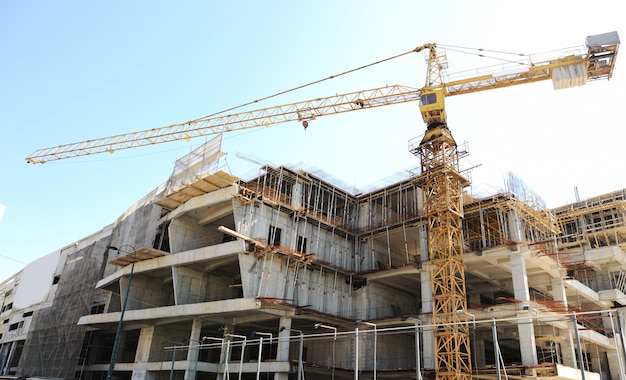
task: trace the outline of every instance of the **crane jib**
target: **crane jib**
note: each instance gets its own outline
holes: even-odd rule
[[[294,121],[309,121],[321,116],[408,102],[419,100],[420,90],[409,86],[393,85],[328,97],[229,115],[216,116],[197,119],[183,123],[169,126],[69,144],[38,150],[25,159],[30,163],[40,163],[74,157],[107,152],[112,153],[117,150],[182,140],[228,132],[260,127],[266,127],[276,124]]]
[[[62,145],[38,150],[26,158],[27,163],[42,163],[74,157],[151,145],[209,135],[294,121],[308,122],[321,116],[420,100],[420,95],[434,94],[434,99],[427,98],[419,108],[426,123],[445,123],[446,118],[444,97],[552,79],[555,89],[578,86],[592,80],[611,79],[620,41],[616,31],[587,37],[586,47],[574,55],[569,51],[561,56],[544,61],[530,62],[525,67],[473,76],[451,81],[443,81],[443,71],[448,68],[445,55],[437,50],[437,44],[425,44],[412,51],[428,50],[428,68],[426,86],[420,89],[396,85],[355,92],[228,115],[214,115],[164,127]]]

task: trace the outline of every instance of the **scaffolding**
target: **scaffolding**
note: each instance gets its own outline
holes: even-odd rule
[[[555,238],[559,231],[555,218],[548,210],[537,208],[514,193],[507,192],[476,200],[465,207],[465,216],[463,221],[464,239],[466,251],[480,251],[502,245],[509,245],[514,243],[525,242],[535,244],[543,254],[552,255],[556,253],[556,243]]]
[[[562,250],[569,251],[584,250],[614,245],[626,248],[626,189],[624,189],[557,208],[552,209],[562,233],[559,237],[559,244]]]

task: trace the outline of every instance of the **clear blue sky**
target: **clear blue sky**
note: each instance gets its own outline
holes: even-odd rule
[[[428,42],[519,53],[532,53],[584,44],[586,35],[615,31],[626,33],[621,1],[604,1],[590,11],[569,1],[321,1],[309,2],[279,1],[100,1],[6,1],[0,2],[0,114],[2,118],[0,204],[7,206],[0,223],[0,279],[5,279],[30,262],[100,230],[169,176],[174,160],[206,140],[201,139],[35,165],[26,164],[24,158],[36,149],[177,123],[199,117],[401,53]],[[472,163],[481,165],[473,171],[473,191],[498,192],[505,172],[512,169],[553,207],[574,200],[574,186],[583,198],[625,188],[626,58],[618,60],[613,80],[555,92],[547,82],[448,98],[449,125],[458,142],[468,141]],[[298,122],[225,136],[223,149],[234,175],[249,175],[254,165],[235,156],[238,151],[278,164],[308,163],[353,186],[366,186],[392,174],[418,165],[417,159],[407,152],[407,141],[423,133],[424,126],[415,103],[317,119],[304,131]],[[423,87],[425,75],[424,54],[416,54],[260,104],[258,108],[394,84]],[[478,66],[470,57],[449,53],[450,73]]]

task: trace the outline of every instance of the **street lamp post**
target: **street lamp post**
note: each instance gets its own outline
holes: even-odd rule
[[[415,325],[415,348],[416,370],[416,380],[422,380],[421,371],[421,363],[420,356],[421,356],[419,348],[420,346],[420,328],[422,324],[422,320],[412,317],[405,316],[401,318],[401,322],[405,322],[409,319],[415,320],[414,327]]]
[[[477,343],[476,334],[476,327],[477,329],[476,322],[476,318],[474,314],[472,314],[468,313],[468,314],[472,319],[473,324],[472,325],[472,342],[473,340],[472,346],[475,347]],[[472,356],[474,359],[474,365],[476,373],[477,376],[479,372],[478,367],[478,357],[477,352],[472,352]]]
[[[207,336],[203,336],[201,340],[200,341],[200,347],[202,350],[205,346],[204,345],[204,341],[207,340],[217,341],[220,342],[220,350],[222,350],[224,345],[224,338],[213,337]],[[217,344],[209,344],[208,348],[210,349]],[[221,359],[219,363],[220,365],[222,364]]]
[[[243,367],[244,355],[247,339],[247,337],[242,335],[231,334],[227,334],[224,336],[230,337],[234,337],[238,338],[243,339],[241,353],[240,358],[239,375],[238,379],[241,380],[242,378],[242,371]],[[226,360],[228,360],[228,356],[227,355]],[[229,340],[228,343],[230,342]]]
[[[377,326],[375,323],[362,321],[357,321],[357,326],[359,323],[362,324],[372,326],[374,327],[374,344],[373,363],[373,380],[377,380]]]
[[[297,380],[303,380],[304,371],[303,370],[303,345],[304,335],[303,331],[289,328],[285,327],[281,327],[280,332],[286,330],[299,332],[299,350],[298,373]]]
[[[473,341],[475,346],[476,342],[476,316],[473,314],[461,309],[457,310],[456,309],[456,314],[463,314],[468,316],[472,319],[473,335]],[[477,375],[478,373],[478,362],[475,353],[471,353],[474,358],[474,367],[476,371]],[[497,361],[497,357],[496,355],[496,359]]]
[[[223,338],[212,337],[208,336],[204,336],[201,340],[201,346],[205,340],[209,340],[218,341],[221,343],[220,346],[220,350],[224,350],[223,349],[225,339]],[[227,364],[227,358],[228,352],[226,352],[226,356],[222,355],[223,353],[220,351],[220,357],[225,357],[225,365],[223,369],[224,370],[223,374],[223,378],[227,377],[226,376],[226,373],[228,369]],[[222,363],[220,358],[220,360],[220,366]]]
[[[495,318],[492,318],[492,335],[494,343],[494,352],[496,364],[497,379],[500,380],[501,378],[500,357],[498,339],[497,331],[496,320]]]
[[[124,315],[128,299],[136,258],[136,249],[131,245],[127,244],[119,247],[109,246],[106,248],[113,250],[124,253],[133,253],[133,258],[127,286],[125,294],[123,300],[122,307],[115,335],[113,348],[106,380],[112,380],[112,376],[114,372],[118,350],[119,345],[119,341],[122,329]],[[125,247],[129,247],[133,250],[130,252],[121,250]]]
[[[337,332],[337,328],[335,327],[326,325],[321,323],[314,324],[314,328],[317,329],[321,327],[327,329],[333,330],[334,332],[333,346],[333,350],[332,357],[333,355],[332,364],[332,375],[331,379],[334,380],[335,378],[335,358],[336,346]]]
[[[257,335],[259,335],[259,348],[257,364],[257,370],[256,379],[259,380],[260,378],[260,370],[262,358],[263,338],[263,336],[269,336],[270,340],[270,349],[271,347],[273,334],[269,333],[253,331],[252,336]],[[271,348],[270,350],[270,355],[271,353]]]
[[[355,327],[355,363],[354,380],[358,380],[359,378],[359,346],[358,342],[359,336],[358,322]]]

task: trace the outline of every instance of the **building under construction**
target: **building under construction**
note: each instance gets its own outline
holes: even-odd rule
[[[475,198],[467,189],[470,183],[461,163],[468,150],[457,144],[446,124],[445,97],[552,79],[555,90],[611,78],[619,44],[617,32],[588,36],[584,47],[564,50],[550,60],[527,59],[505,69],[449,81],[446,55],[433,44],[422,45],[409,52],[428,51],[425,87],[390,86],[229,115],[216,114],[184,123],[39,150],[26,159],[30,164],[208,135],[220,135],[180,160],[167,181],[128,209],[117,221],[89,237],[39,259],[2,284],[0,375],[86,379],[261,379],[378,379],[405,378],[449,380],[518,378],[559,379],[623,379],[626,369],[622,326],[625,296],[626,189],[550,210],[520,180],[511,175],[503,192]],[[299,120],[305,126],[316,117],[418,100],[426,129],[424,136],[409,142],[409,151],[419,159],[419,167],[388,185],[362,192],[339,184],[319,172],[293,167],[264,165],[250,178],[240,178],[221,167],[221,133]]]
[[[459,318],[445,326],[433,319],[434,291],[429,250],[429,219],[424,207],[424,176],[420,170],[381,188],[360,194],[336,183],[323,173],[291,167],[261,166],[255,178],[241,179],[220,168],[220,143],[212,141],[178,162],[170,179],[130,207],[116,222],[86,238],[43,257],[1,284],[3,326],[0,341],[0,370],[3,375],[104,380],[111,368],[116,379],[346,379],[437,378],[435,342],[440,331],[465,331],[469,344],[461,349],[473,378],[623,379],[626,373],[622,330],[626,300],[626,189],[549,210],[512,175],[504,192],[476,199],[463,191],[462,235],[464,307],[453,312]]]

